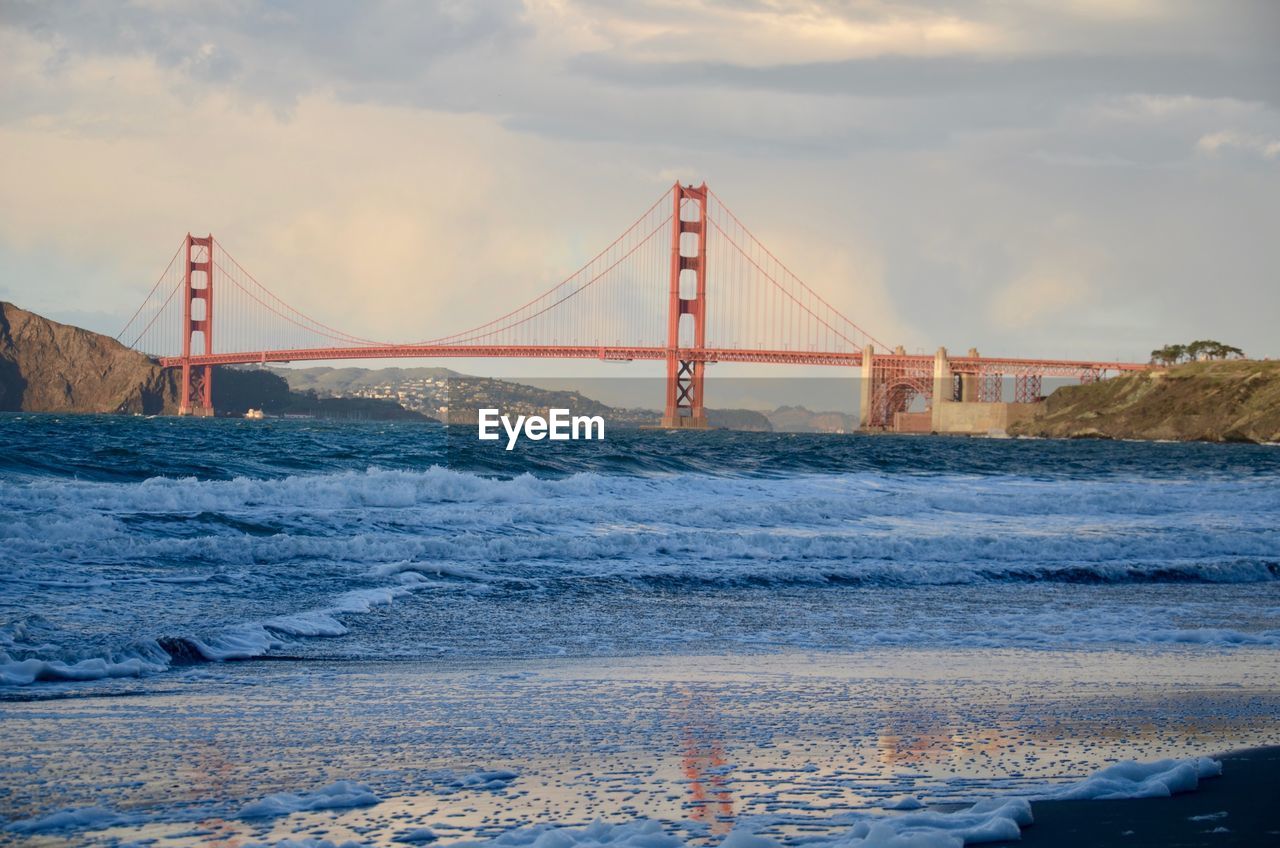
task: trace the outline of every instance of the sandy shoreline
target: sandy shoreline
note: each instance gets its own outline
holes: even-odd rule
[[[430,827],[442,843],[494,837],[515,828],[654,820],[670,835],[691,845],[710,845],[740,826],[778,842],[840,835],[858,818],[894,816],[893,799],[911,795],[938,811],[994,796],[1032,795],[1082,778],[1111,761],[1195,757],[1230,749],[1280,744],[1280,694],[1275,692],[1276,658],[1268,651],[1057,652],[881,650],[867,652],[561,659],[448,666],[428,663],[258,662],[199,667],[138,683],[141,691],[98,697],[0,703],[9,743],[0,753],[0,817],[12,823],[88,807],[101,807],[100,826],[44,833],[40,845],[80,845],[160,839],[169,845],[203,845],[214,839],[271,842],[303,836],[386,846],[411,827]],[[366,786],[378,802],[349,809],[315,809],[267,819],[244,814],[276,792],[306,796],[347,781]],[[1046,807],[1027,839],[1053,838],[1055,807]],[[1229,775],[1220,786],[1242,785],[1244,804],[1250,803],[1250,785]],[[478,776],[499,771],[513,776],[481,781]]]
[[[1160,798],[1124,800],[1042,801],[1031,804],[1035,823],[1023,830],[1020,842],[995,843],[993,848],[1078,848],[1082,846],[1141,848],[1195,848],[1202,846],[1263,846],[1280,844],[1280,745],[1232,752],[1217,757],[1223,764],[1223,776],[1202,781],[1196,791]]]

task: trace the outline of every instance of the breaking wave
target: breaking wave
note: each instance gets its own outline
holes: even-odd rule
[[[751,444],[750,461],[718,474],[694,470],[707,443],[665,439],[666,468],[636,470],[633,456],[610,465],[598,457],[577,473],[482,475],[425,462],[421,468],[334,468],[326,455],[385,455],[405,434],[347,428],[327,434],[353,443],[293,457],[306,473],[268,474],[259,460],[230,460],[248,472],[228,479],[203,474],[117,479],[0,471],[0,683],[11,685],[145,675],[183,664],[311,653],[322,640],[329,655],[380,658],[488,655],[495,651],[643,651],[723,644],[822,647],[966,645],[1033,647],[1128,644],[1230,647],[1280,645],[1273,623],[1280,604],[1280,489],[1271,451],[1244,447],[1188,448],[1174,474],[1175,446],[1115,445],[1083,448],[1068,461],[1047,447],[1017,445],[1020,473],[992,474],[989,443],[919,439],[930,474],[909,461],[910,440],[770,440],[757,444],[727,433],[722,449]],[[827,454],[861,444],[870,455],[817,472],[788,470],[795,451]],[[249,430],[238,437],[249,452],[262,449]],[[1033,450],[1048,451],[1038,474],[1029,458]],[[230,428],[197,430],[225,442]],[[1166,587],[1188,584],[1197,589],[1171,596]]]

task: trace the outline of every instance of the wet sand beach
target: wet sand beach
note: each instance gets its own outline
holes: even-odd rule
[[[1222,776],[1203,781],[1196,791],[1163,798],[1121,800],[1045,801],[1031,804],[1036,823],[1023,830],[1020,841],[997,844],[996,848],[1076,848],[1080,846],[1140,848],[1257,848],[1280,845],[1280,748],[1269,747],[1228,753],[1217,757],[1223,764]]]
[[[141,697],[127,689],[0,704],[8,743],[0,754],[0,815],[41,845],[107,844],[161,838],[166,845],[243,844],[305,838],[389,846],[398,835],[428,827],[441,843],[494,837],[514,829],[655,820],[662,831],[690,844],[713,844],[737,828],[777,842],[839,835],[860,821],[898,814],[903,797],[945,811],[993,796],[1032,795],[1079,780],[1113,761],[1203,756],[1233,748],[1280,744],[1280,698],[1272,684],[1279,669],[1275,651],[1204,652],[933,651],[895,648],[863,652],[609,658],[460,664],[251,662],[178,671]],[[1054,839],[1058,820],[1070,821],[1078,807],[1091,815],[1125,807],[1083,801],[1067,814],[1039,813],[1028,839]],[[90,824],[72,829],[41,825],[66,811],[99,808]],[[1239,787],[1246,805],[1261,789],[1233,775],[1204,787]],[[254,812],[279,801],[289,808],[266,816]]]

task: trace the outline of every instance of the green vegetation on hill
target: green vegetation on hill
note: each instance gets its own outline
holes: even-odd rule
[[[308,367],[304,368],[273,368],[269,370],[288,381],[289,387],[297,391],[315,391],[317,395],[327,395],[342,396],[388,384],[397,385],[416,380],[431,379],[450,379],[463,376],[448,368],[434,367],[391,368],[373,369],[354,367]]]
[[[1192,362],[1165,369],[1134,373],[1097,383],[1059,388],[1048,398],[1033,418],[1010,426],[1010,434],[1062,438],[1087,438],[1275,442],[1280,441],[1280,361],[1233,360]]]
[[[1197,340],[1187,344],[1168,344],[1151,352],[1151,362],[1155,364],[1172,365],[1183,361],[1218,360],[1233,358],[1238,359],[1244,358],[1244,352],[1239,348],[1213,340]]]
[[[357,397],[335,397],[319,396],[315,390],[297,391],[276,371],[257,368],[217,368],[214,377],[214,406],[219,415],[242,415],[250,408],[259,409],[269,415],[305,415],[319,418],[365,420],[426,420],[430,417],[408,410],[393,400]]]

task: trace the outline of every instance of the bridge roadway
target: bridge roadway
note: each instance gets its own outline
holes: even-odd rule
[[[188,362],[191,366],[284,363],[298,361],[409,358],[494,358],[567,359],[611,361],[666,360],[669,348],[653,346],[647,347],[531,345],[527,346],[431,345],[427,344],[294,349],[190,355],[189,359],[179,356],[160,357],[159,362],[164,367],[179,367]],[[861,353],[782,350],[761,350],[682,347],[675,352],[680,361],[759,363],[860,367],[863,358]],[[1047,376],[1074,376],[1083,371],[1135,371],[1149,368],[1146,364],[1114,362],[985,357],[950,357],[951,368],[956,373],[1006,369],[1010,372],[1031,371]],[[875,353],[876,360],[932,366],[934,355]]]

